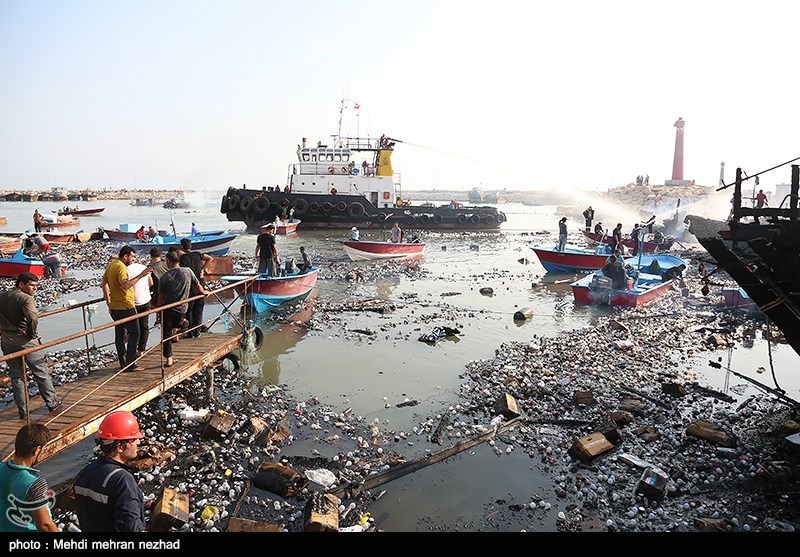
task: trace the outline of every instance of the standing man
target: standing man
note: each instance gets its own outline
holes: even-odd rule
[[[152,272],[152,267],[146,267],[144,271],[129,279],[129,274],[127,268],[134,260],[135,250],[126,244],[120,250],[117,258],[112,258],[105,270],[102,280],[103,293],[112,319],[116,321],[136,314],[134,293],[133,286]],[[115,343],[121,370],[130,372],[139,371],[143,369],[135,363],[139,338],[139,325],[136,319],[122,324],[115,325]]]
[[[208,295],[200,281],[190,267],[181,265],[182,256],[176,251],[170,251],[167,255],[167,264],[168,270],[164,273],[159,281],[159,290],[158,305],[162,306],[186,300],[191,296],[198,294]],[[191,309],[191,302],[190,302],[162,311],[162,352],[168,368],[175,364],[172,355],[172,337],[180,332],[186,325],[191,326],[191,317],[187,322],[186,315]]]
[[[180,243],[183,253],[180,257],[180,267],[187,267],[193,271],[202,288],[192,287],[191,296],[195,296],[200,293],[204,293],[206,284],[204,278],[204,272],[209,263],[213,260],[213,256],[197,251],[192,251],[192,244],[190,238],[182,238]],[[188,316],[190,332],[188,334],[188,338],[198,338],[201,332],[205,332],[208,329],[202,325],[205,302],[204,297],[189,303]]]
[[[641,247],[641,238],[643,230],[639,223],[636,223],[632,231],[631,236],[633,243],[633,256],[637,256]]]
[[[398,222],[395,222],[391,231],[391,242],[396,243],[400,243],[403,237],[403,233],[400,227]]]
[[[363,176],[367,176],[368,168],[369,165],[368,164],[366,160],[367,159],[364,159],[361,166],[362,168],[362,174]]]
[[[300,246],[301,259],[301,263],[298,265],[299,273],[304,274],[311,270],[312,266],[312,263],[310,258],[306,251],[304,246]]]
[[[148,229],[146,234],[146,238],[148,242],[153,242],[158,235],[158,233],[151,224]]]
[[[354,225],[351,229],[349,237],[350,242],[351,241],[359,241],[359,230]]]
[[[41,233],[42,229],[42,225],[41,224],[43,220],[43,215],[36,208],[33,216],[34,228],[36,233]]]
[[[611,249],[615,250],[619,247],[621,251],[622,243],[622,223],[618,223],[612,232],[612,236]]]
[[[38,323],[34,294],[38,286],[38,278],[30,272],[25,272],[16,277],[15,288],[0,292],[0,328],[2,332],[0,339],[0,346],[4,355],[10,354],[42,344],[37,331]],[[44,353],[40,350],[25,356],[25,364],[30,371],[48,408],[52,412],[62,404],[57,398],[49,370],[44,358]],[[17,406],[20,419],[25,419],[27,415],[25,389],[26,385],[23,379],[23,364],[21,356],[7,361],[9,376],[11,380],[14,400]]]
[[[562,217],[559,222],[559,237],[557,251],[563,252],[566,245],[568,232],[566,223],[567,217]]]
[[[265,227],[265,231],[257,237],[256,242],[255,257],[258,258],[258,273],[261,274],[265,273],[269,276],[276,276],[276,272],[280,263],[274,232],[274,225],[270,224]]]
[[[758,193],[755,198],[756,204],[756,208],[760,209],[766,206],[768,206],[767,198],[766,193],[765,195],[762,188]]]
[[[55,495],[37,469],[32,467],[37,464],[43,446],[51,439],[51,432],[44,424],[35,423],[23,426],[16,434],[14,455],[11,460],[0,463],[0,500],[3,504],[0,508],[0,532],[58,532],[58,528],[52,519],[50,509],[55,503]]]
[[[140,439],[144,437],[135,416],[130,411],[116,411],[107,415],[100,424],[96,439],[102,454],[88,463],[77,476],[74,485],[76,513],[81,531],[86,532],[143,532],[145,528],[144,496],[133,475],[134,469],[125,464],[136,457]]]
[[[583,213],[585,220],[585,231],[590,233],[593,219],[594,215],[594,210],[590,205]]]
[[[151,308],[157,306],[158,292],[158,282],[162,275],[167,271],[167,267],[166,263],[163,259],[163,254],[161,248],[155,247],[150,250],[150,261],[149,265],[153,270],[151,277],[152,277],[152,285],[150,289],[151,293]]]
[[[146,312],[150,310],[152,297],[151,290],[153,283],[152,273],[143,279],[137,282],[133,287],[135,308],[138,315]],[[149,315],[138,318],[138,322],[139,333],[139,337],[137,345],[137,357],[141,356],[147,348],[147,344],[149,337]],[[146,266],[134,260],[127,268],[129,275],[138,275],[146,270]]]

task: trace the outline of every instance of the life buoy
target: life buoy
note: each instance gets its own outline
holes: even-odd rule
[[[365,210],[362,204],[357,202],[353,202],[347,207],[348,215],[352,218],[358,218],[364,215]]]
[[[299,198],[294,203],[293,205],[296,215],[304,215],[309,208],[309,204],[307,200],[303,198]]]
[[[502,223],[507,221],[507,218],[505,214],[501,212],[502,213],[498,213],[498,220],[501,224]]]
[[[473,214],[470,218],[470,222],[473,224],[478,224],[480,221],[480,216],[476,214]]]
[[[228,201],[228,210],[231,211],[237,210],[239,207],[240,200],[240,196],[236,194],[234,194],[229,196]]]
[[[233,353],[229,353],[222,357],[221,361],[227,360],[229,361],[234,371],[238,371],[241,366],[239,357]]]
[[[288,209],[290,205],[290,202],[288,198],[284,198],[280,200],[279,205],[281,208]]]
[[[424,214],[419,217],[419,219],[421,224],[426,225],[430,222],[430,215],[426,214]]]
[[[343,212],[347,209],[347,205],[346,202],[342,201],[341,201],[337,203],[336,204],[336,209],[341,212]]]
[[[258,325],[254,325],[250,331],[246,331],[242,334],[246,337],[242,340],[247,341],[247,336],[252,335],[252,345],[255,350],[259,350],[263,344],[264,338],[264,332]],[[247,342],[242,342],[243,346],[249,346]]]
[[[317,213],[320,209],[320,204],[316,202],[312,202],[309,206],[309,211],[312,213]]]
[[[463,214],[459,214],[457,218],[458,222],[462,224],[466,223],[467,219],[467,216]]]
[[[253,206],[253,211],[258,214],[262,214],[266,212],[270,206],[270,203],[268,199],[264,197],[259,197],[254,201]]]
[[[442,223],[443,219],[443,216],[439,214],[435,214],[433,217],[433,220],[435,224],[439,224]]]
[[[328,212],[332,209],[333,205],[331,202],[327,201],[322,203],[322,211],[327,213]]]
[[[229,207],[229,203],[228,196],[224,195],[221,202],[220,212],[224,214],[225,213],[227,213]]]
[[[240,206],[240,210],[245,213],[249,211],[253,205],[254,202],[252,197],[246,197],[241,200]]]
[[[485,220],[486,224],[490,225],[494,225],[496,220],[494,216],[492,215],[487,215],[485,218]]]
[[[330,166],[328,169],[328,170],[330,174],[334,174],[336,170],[334,166]]]
[[[416,218],[412,215],[408,215],[405,220],[406,224],[411,225],[412,225],[416,222]]]

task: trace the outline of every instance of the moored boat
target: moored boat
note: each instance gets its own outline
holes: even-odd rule
[[[296,232],[299,225],[301,221],[296,219],[292,221],[278,221],[275,231],[276,234],[281,234],[286,235],[291,234]],[[274,223],[268,223],[261,226],[261,231],[264,232],[268,224],[276,224]]]
[[[31,255],[25,254],[22,249],[18,249],[12,256],[0,258],[0,277],[15,277],[24,272],[29,272],[40,278],[45,277],[46,267],[41,258]],[[61,271],[63,276],[66,269],[62,266]]]
[[[661,244],[653,241],[645,241],[643,244],[643,252],[646,253],[669,251],[676,239],[672,236],[664,236],[664,240]],[[583,235],[593,243],[611,245],[613,240],[612,235],[602,234],[582,230]],[[628,249],[632,250],[634,246],[633,240],[628,237],[623,237],[622,244]]]
[[[100,215],[104,211],[104,207],[99,208],[85,209],[78,209],[77,207],[73,208],[67,208],[56,211],[59,216],[69,215],[80,216]]]
[[[308,272],[304,273],[297,272],[289,273],[284,276],[269,276],[263,273],[250,283],[234,287],[237,293],[245,298],[246,303],[250,305],[257,313],[265,313],[288,303],[294,303],[304,300],[313,290],[317,283],[319,269],[313,266]],[[227,275],[220,278],[220,280],[229,284],[236,283],[255,276],[256,272],[250,272],[237,275]]]
[[[562,252],[551,248],[531,247],[542,265],[547,272],[570,272],[586,270],[596,270],[602,268],[608,257],[612,252],[609,246],[604,245],[596,247],[594,250],[585,250],[567,247]]]
[[[344,241],[342,244],[345,251],[352,261],[356,261],[390,259],[409,259],[419,257],[424,253],[425,243],[402,243],[367,241]]]
[[[221,234],[207,236],[202,235],[192,236],[157,236],[152,242],[130,241],[127,243],[139,253],[148,254],[151,249],[157,246],[165,250],[173,245],[180,246],[181,240],[187,237],[191,242],[193,251],[197,251],[214,256],[226,255],[238,234]]]
[[[625,289],[613,289],[611,279],[603,274],[602,270],[595,271],[571,284],[575,302],[587,304],[596,303],[601,305],[635,307],[649,303],[670,291],[675,283],[675,279],[665,280],[661,273],[671,268],[686,264],[682,259],[668,254],[651,254],[626,260],[626,270],[630,270]]]
[[[41,225],[43,229],[53,228],[72,227],[81,225],[79,220],[70,216],[42,215],[43,219]]]
[[[412,205],[402,199],[399,175],[394,172],[391,160],[396,144],[403,141],[382,136],[378,138],[349,138],[336,134],[331,147],[318,142],[316,146],[308,146],[304,137],[297,149],[298,162],[290,166],[287,182],[284,187],[263,187],[259,189],[229,188],[221,201],[220,212],[226,215],[229,221],[244,221],[249,231],[258,231],[261,225],[274,221],[284,210],[294,209],[294,215],[302,219],[305,228],[382,228],[391,226],[396,222],[404,227],[423,229],[496,230],[507,220],[505,214],[490,206],[459,206],[445,205],[438,207]]]

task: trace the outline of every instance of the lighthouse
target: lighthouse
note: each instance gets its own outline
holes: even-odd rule
[[[672,180],[665,180],[665,185],[688,185],[692,182],[683,179],[683,171],[684,131],[685,122],[680,116],[674,124],[676,130],[674,152],[672,174]]]

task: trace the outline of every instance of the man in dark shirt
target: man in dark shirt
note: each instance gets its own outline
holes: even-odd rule
[[[151,259],[149,265],[153,270],[152,274],[153,284],[151,287],[151,307],[156,307],[158,296],[158,282],[162,275],[167,271],[167,267],[166,263],[163,259],[163,254],[161,248],[157,247],[153,247],[149,253]]]
[[[273,225],[268,225],[263,233],[259,234],[256,240],[255,258],[258,258],[258,270],[259,274],[265,273],[269,276],[277,276],[277,271],[280,261],[278,254]]]
[[[199,280],[191,269],[180,265],[181,256],[176,252],[167,252],[167,264],[168,270],[164,273],[159,281],[159,290],[158,305],[162,306],[186,300],[195,294],[207,294]],[[166,310],[162,311],[162,335],[163,340],[162,352],[168,368],[175,363],[172,354],[172,337],[179,332],[186,325],[191,325],[185,318],[191,306],[191,301]]]
[[[0,328],[2,332],[0,343],[4,356],[41,344],[37,328],[39,321],[33,296],[38,286],[38,278],[31,273],[25,272],[16,277],[15,288],[0,292]],[[50,372],[45,360],[43,351],[37,351],[25,356],[25,364],[33,377],[44,400],[51,412],[61,405],[61,401],[57,399]],[[26,419],[26,400],[22,358],[15,358],[7,361],[9,376],[11,380],[13,396],[18,409],[20,419]]]
[[[622,241],[622,223],[618,223],[612,232],[612,236],[611,249],[616,251],[617,247],[621,247]]]
[[[189,268],[193,271],[199,282],[200,287],[205,287],[204,275],[204,271],[207,266],[214,258],[210,255],[196,251],[192,251],[191,239],[183,238],[180,243],[184,254],[180,256],[180,266]],[[203,325],[203,313],[205,302],[204,298],[189,302],[188,317],[190,330],[187,335],[190,339],[199,337],[201,331],[207,330]],[[205,291],[201,288],[193,287],[191,297]]]
[[[604,231],[602,224],[602,222],[598,222],[595,226],[594,228],[594,232],[597,234],[603,235]]]

